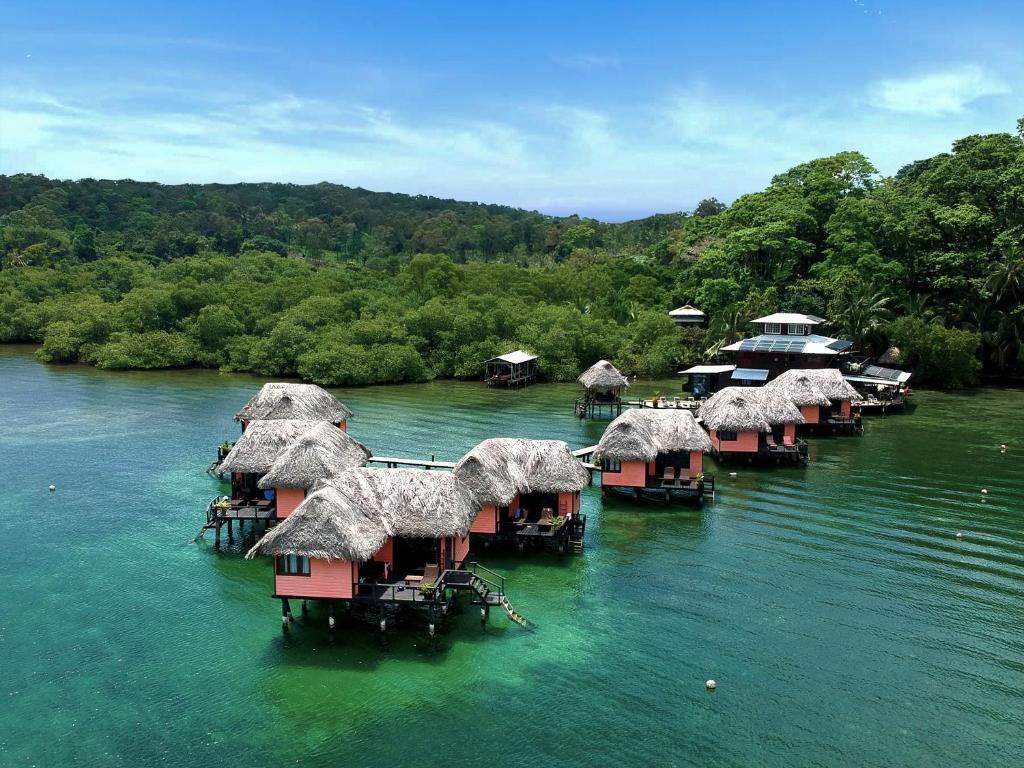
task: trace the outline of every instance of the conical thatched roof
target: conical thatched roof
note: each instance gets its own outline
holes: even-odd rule
[[[709,452],[712,446],[707,434],[701,429],[693,415],[687,410],[666,410],[639,409],[627,411],[611,422],[605,431],[595,452],[595,458],[617,461],[654,460],[659,453],[687,451]]]
[[[220,465],[219,470],[225,472],[237,472],[263,474],[269,470],[281,453],[297,439],[300,435],[316,426],[319,422],[307,420],[275,419],[251,422]],[[331,428],[338,428],[328,423]]]
[[[784,372],[774,380],[765,385],[765,389],[778,391],[786,396],[795,406],[829,406],[831,401],[808,374],[809,370],[791,369]]]
[[[504,506],[510,503],[519,494],[575,492],[582,490],[589,483],[589,474],[572,454],[567,444],[561,441],[495,438],[483,441],[461,459],[454,468],[454,476],[473,492],[479,502]]]
[[[859,395],[853,387],[843,376],[842,372],[837,368],[823,368],[821,369],[801,369],[800,372],[806,374],[815,385],[831,400],[851,400],[858,399]]]
[[[352,412],[332,395],[317,385],[289,383],[266,383],[260,390],[236,415],[235,419],[246,421],[280,419],[321,420],[336,424],[345,421],[352,416]]]
[[[884,351],[882,355],[877,358],[877,363],[882,366],[899,364],[901,357],[901,352],[900,347],[892,346]]]
[[[326,422],[317,422],[315,426],[303,433],[277,457],[267,473],[258,483],[259,488],[312,488],[318,481],[331,478],[345,470],[363,466],[372,455],[370,450],[333,424]]]
[[[804,424],[804,420],[798,408],[780,391],[767,388],[727,387],[714,394],[700,408],[700,418],[709,429],[718,431],[755,432],[770,432],[772,426],[789,423]]]
[[[600,360],[589,368],[578,378],[578,382],[589,390],[603,392],[630,386],[627,379],[609,360]]]
[[[331,480],[320,484],[297,509],[264,536],[245,556],[250,559],[260,555],[299,555],[318,559],[368,561],[391,536],[409,538],[440,538],[450,536],[466,536],[479,508],[469,490],[450,473],[434,471],[356,468],[342,472]]]

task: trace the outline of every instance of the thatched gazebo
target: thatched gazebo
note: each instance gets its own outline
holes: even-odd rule
[[[352,412],[332,395],[318,385],[293,383],[266,383],[252,399],[236,414],[235,419],[243,424],[243,431],[251,421],[264,420],[291,419],[325,421],[345,429],[347,421],[352,416]]]
[[[474,522],[471,532],[495,539],[515,539],[522,543],[524,536],[545,539],[544,543],[565,550],[569,536],[583,536],[580,514],[580,491],[588,485],[590,478],[588,472],[563,441],[504,438],[494,438],[480,442],[455,465],[454,474],[474,495],[482,509]]]
[[[307,491],[323,480],[328,480],[349,469],[365,466],[372,454],[369,449],[335,426],[326,422],[316,422],[315,426],[299,435],[276,459],[256,485],[261,489],[275,489],[276,513],[278,519],[288,516],[304,499]]]
[[[602,466],[602,489],[627,489],[637,496],[643,491],[655,491],[668,497],[673,495],[702,499],[706,489],[713,493],[713,479],[703,473],[703,455],[712,449],[711,441],[689,410],[675,409],[664,410],[637,409],[625,412],[609,425],[595,450],[594,457]]]
[[[478,509],[474,496],[451,472],[358,468],[347,470],[318,485],[302,504],[253,546],[245,557],[270,556],[275,558],[275,596],[281,598],[285,622],[290,615],[288,598],[326,600],[332,621],[335,601],[403,604],[445,612],[453,599],[445,587],[475,589],[470,574],[460,570],[469,550],[469,529]],[[457,572],[459,579],[449,584],[446,572]]]
[[[586,390],[585,396],[576,400],[575,409],[577,414],[581,419],[587,416],[602,415],[606,407],[609,416],[622,414],[621,392],[629,386],[628,379],[609,360],[599,360],[582,374],[577,380]]]
[[[698,416],[710,432],[713,451],[719,457],[744,457],[750,459],[769,456],[776,458],[786,457],[805,462],[808,455],[806,445],[796,439],[796,426],[805,422],[799,409],[781,390],[768,388],[728,387],[716,393],[701,406]]]

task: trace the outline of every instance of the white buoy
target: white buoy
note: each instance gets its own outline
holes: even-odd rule
[[[988,494],[988,490],[984,488],[981,489],[981,493],[982,495],[986,495]]]
[[[730,472],[729,475],[731,477],[736,477],[737,475],[737,473],[735,472]]]
[[[963,538],[963,534],[961,532],[957,532],[955,535],[957,539],[961,539]]]
[[[54,484],[50,484],[48,488],[50,492],[54,492],[56,490],[56,486]]]
[[[715,680],[714,679],[710,679],[708,680],[707,680],[705,685],[708,690],[715,690],[716,686],[717,685]]]

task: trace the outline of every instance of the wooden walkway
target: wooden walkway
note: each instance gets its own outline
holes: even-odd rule
[[[388,468],[411,467],[421,467],[425,469],[445,469],[452,470],[455,466],[455,462],[439,461],[432,456],[430,460],[376,456],[372,456],[367,463],[374,463],[383,464]]]

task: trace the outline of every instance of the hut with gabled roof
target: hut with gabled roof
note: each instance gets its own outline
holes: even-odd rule
[[[365,466],[372,454],[368,448],[334,425],[327,422],[316,422],[314,426],[302,433],[286,448],[278,456],[267,472],[257,482],[258,489],[273,489],[277,518],[281,519],[288,516],[305,498],[308,491],[321,481],[328,480],[349,469]]]
[[[642,494],[652,494],[669,499],[673,497],[700,499],[714,494],[714,477],[703,472],[703,455],[712,449],[711,441],[688,410],[666,410],[639,409],[627,411],[610,423],[594,453],[595,460],[600,462],[602,492],[609,489],[631,492],[637,499]]]
[[[293,383],[266,383],[252,399],[236,414],[235,419],[243,424],[243,431],[250,422],[258,420],[278,420],[283,419],[325,421],[345,429],[352,412],[332,395],[318,385]]]
[[[771,458],[780,461],[784,459],[807,463],[807,445],[796,438],[796,426],[805,422],[799,409],[782,391],[765,388],[728,387],[717,392],[701,406],[699,413],[700,420],[709,431],[714,455],[723,458],[745,458],[749,460]]]
[[[786,394],[800,409],[806,425],[812,429],[829,429],[833,431],[860,431],[860,420],[852,415],[852,401],[858,397],[856,390],[845,380],[841,371],[835,368],[816,369],[788,369],[764,387],[778,390]]]
[[[589,474],[563,441],[505,438],[492,438],[479,443],[456,464],[453,473],[474,495],[481,508],[470,530],[485,540],[515,541],[522,551],[528,543],[559,549],[562,553],[581,544],[586,520],[580,511],[580,493],[590,482]]]
[[[600,416],[607,412],[608,417],[620,415],[622,411],[622,392],[629,386],[627,377],[620,372],[610,361],[601,359],[586,370],[577,380],[586,390],[584,396],[576,400],[575,411],[580,418]]]
[[[472,493],[450,472],[357,468],[344,471],[317,485],[297,509],[253,546],[245,557],[272,556],[275,562],[275,597],[282,599],[282,614],[286,624],[290,614],[289,599],[327,601],[333,626],[335,602],[383,605],[388,603],[429,609],[432,620],[448,611],[458,590],[472,590],[484,605],[499,605],[512,615],[502,588],[496,593],[465,562],[469,548],[469,531],[479,507]]]

